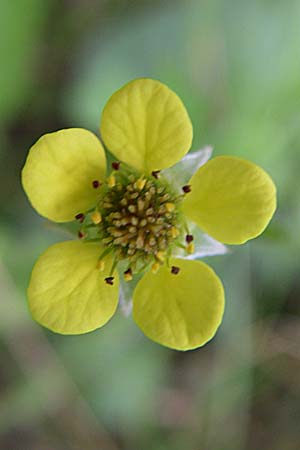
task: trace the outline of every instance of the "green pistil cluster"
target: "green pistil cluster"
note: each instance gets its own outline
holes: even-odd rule
[[[105,254],[113,253],[114,265],[107,283],[111,284],[113,280],[112,274],[119,261],[126,261],[124,277],[128,281],[132,278],[132,274],[144,270],[147,266],[151,265],[153,273],[158,270],[159,266],[171,256],[173,247],[180,244],[184,230],[183,221],[180,209],[180,205],[184,195],[179,195],[173,192],[165,180],[156,171],[149,176],[141,176],[125,166],[115,162],[113,166],[113,171],[104,183],[93,182],[94,189],[99,189],[99,201],[94,209],[85,214],[80,214],[76,217],[82,224],[79,237],[88,240],[99,240],[105,249],[99,259],[99,269]],[[177,274],[177,268],[171,268],[172,273]]]

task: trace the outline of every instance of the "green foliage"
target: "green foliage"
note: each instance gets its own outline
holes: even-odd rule
[[[2,364],[0,371],[0,401],[6,414],[0,414],[0,448],[98,449],[181,450],[248,450],[263,448],[298,450],[299,351],[296,345],[299,327],[299,220],[300,191],[299,177],[300,157],[299,108],[299,1],[238,0],[139,2],[52,2],[50,11],[48,2],[36,0],[15,2],[1,2],[0,27],[0,119],[4,136],[0,150],[6,149],[7,158],[0,165],[0,211],[6,211],[1,217],[0,238],[0,348]],[[232,248],[232,254],[208,259],[224,280],[227,300],[224,324],[214,341],[204,348],[188,354],[176,354],[148,342],[129,321],[116,315],[108,327],[83,337],[61,337],[42,332],[31,320],[26,308],[25,289],[33,262],[48,245],[65,237],[42,226],[42,222],[33,213],[15,180],[30,145],[41,133],[68,126],[83,126],[97,131],[100,113],[109,95],[128,80],[140,76],[159,78],[179,93],[189,110],[196,132],[193,149],[208,144],[215,145],[215,154],[239,154],[262,165],[274,178],[278,187],[279,209],[265,235],[242,249]],[[39,119],[40,98],[54,99],[55,111],[46,108]],[[46,67],[53,67],[47,82],[44,77]],[[60,39],[52,36],[53,27]],[[45,40],[51,52],[45,52]]]

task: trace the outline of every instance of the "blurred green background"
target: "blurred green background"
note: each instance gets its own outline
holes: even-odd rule
[[[299,325],[300,269],[300,49],[300,4],[298,0],[206,0],[98,0],[19,0],[12,2],[0,0],[0,308],[0,450],[255,450],[263,448],[275,450],[298,450],[300,446],[299,424],[300,416],[300,329]],[[227,302],[224,322],[214,340],[202,349],[181,353],[162,348],[144,337],[131,320],[118,313],[105,328],[84,336],[59,336],[46,331],[32,321],[27,310],[25,294],[33,262],[49,244],[65,239],[63,235],[38,216],[29,205],[20,185],[20,172],[30,146],[41,134],[70,126],[86,127],[97,132],[101,111],[110,94],[129,80],[141,76],[153,77],[165,82],[179,94],[189,110],[195,130],[193,151],[209,143],[215,147],[215,154],[235,154],[264,166],[278,186],[278,211],[264,235],[242,247],[234,247],[229,255],[207,258],[224,282]]]

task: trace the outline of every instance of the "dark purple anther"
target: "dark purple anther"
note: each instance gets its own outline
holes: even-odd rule
[[[75,218],[77,220],[81,223],[83,222],[85,217],[83,213],[80,213],[76,215]]]
[[[191,191],[191,185],[186,185],[182,187],[183,192],[186,193],[192,192]]]
[[[117,171],[120,169],[120,164],[122,164],[118,161],[114,161],[113,163],[112,161],[112,168]]]
[[[154,178],[158,179],[159,177],[159,175],[160,171],[158,170],[154,170],[156,171],[152,171],[152,173],[151,173]]]
[[[85,234],[81,231],[78,232],[78,236],[80,239],[84,238]]]
[[[111,277],[107,277],[106,276],[105,281],[108,285],[113,285],[113,283],[114,277],[110,276]]]
[[[98,180],[94,180],[92,183],[93,188],[97,189],[100,185],[100,182]]]
[[[185,238],[185,239],[187,243],[191,243],[194,239],[193,235],[187,234]]]
[[[171,272],[172,274],[177,275],[179,273],[180,269],[180,268],[176,266],[172,266],[171,268]]]

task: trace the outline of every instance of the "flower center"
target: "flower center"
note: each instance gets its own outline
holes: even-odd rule
[[[99,204],[99,209],[102,216],[102,221],[100,225],[104,244],[112,247],[118,259],[128,258],[133,265],[142,260],[143,264],[149,262],[160,252],[166,252],[180,232],[178,228],[179,216],[178,201],[168,188],[157,180],[144,177],[140,178],[132,174],[125,178],[123,173],[115,177],[115,184],[105,189],[103,197]]]
[[[99,199],[95,209],[84,214],[79,214],[75,217],[83,224],[78,235],[86,240],[99,240],[105,249],[99,259],[99,268],[104,268],[102,260],[106,254],[112,252],[114,263],[110,276],[105,281],[111,285],[113,281],[112,273],[119,262],[125,262],[124,278],[128,281],[132,279],[132,274],[143,271],[150,264],[153,272],[157,271],[161,265],[170,257],[175,246],[181,246],[180,241],[184,232],[184,223],[181,211],[180,205],[184,195],[179,195],[175,193],[164,178],[159,176],[159,172],[155,171],[149,176],[140,175],[122,164],[115,162],[111,165],[114,170],[104,183],[93,181],[93,187],[99,190]],[[169,270],[174,274],[178,273],[178,269],[173,267]]]

